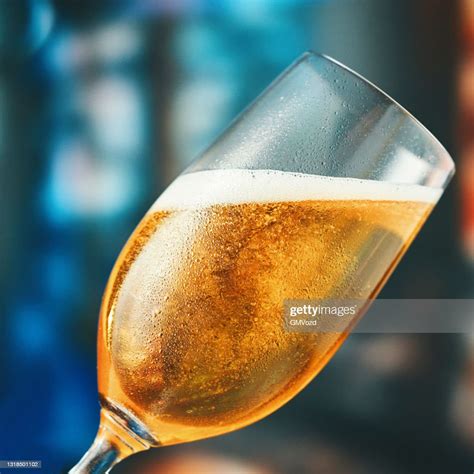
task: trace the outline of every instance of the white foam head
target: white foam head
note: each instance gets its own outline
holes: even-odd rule
[[[165,190],[152,207],[150,211],[163,210],[197,208],[220,204],[237,204],[255,202],[284,202],[314,200],[367,200],[390,201],[413,201],[429,203],[436,203],[442,193],[442,189],[426,187],[419,185],[396,184],[390,182],[312,175],[270,170],[222,169],[202,171],[181,175]]]

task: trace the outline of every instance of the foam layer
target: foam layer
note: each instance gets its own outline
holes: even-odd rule
[[[427,187],[419,185],[410,185],[349,178],[338,178],[270,170],[223,169],[202,171],[181,175],[170,185],[152,206],[151,210],[193,208],[204,207],[217,204],[236,204],[252,202],[272,202],[318,200],[367,200],[390,201],[413,201],[431,203],[436,203],[442,193],[441,189]]]

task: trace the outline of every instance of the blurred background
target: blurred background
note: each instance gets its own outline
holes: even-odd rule
[[[64,472],[88,449],[98,426],[95,341],[100,298],[115,258],[137,222],[165,186],[227,126],[228,122],[298,55],[309,49],[326,53],[362,73],[403,104],[439,138],[456,160],[458,175],[383,292],[386,298],[474,298],[474,0],[112,0],[0,0],[0,376],[0,459],[40,459],[45,473]],[[153,474],[271,474],[472,473],[474,469],[474,335],[365,335],[352,336],[318,378],[292,402],[260,423],[220,438],[143,453],[124,461],[114,472]]]

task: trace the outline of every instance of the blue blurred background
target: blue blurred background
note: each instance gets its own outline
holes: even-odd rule
[[[470,55],[467,35],[472,1],[410,0],[121,0],[0,0],[0,309],[0,459],[40,459],[45,473],[65,472],[90,445],[98,424],[95,341],[101,294],[116,256],[141,216],[170,181],[225,128],[229,121],[296,57],[309,48],[326,53],[362,73],[406,106],[445,144],[454,157],[463,156],[456,179],[384,291],[385,298],[466,298],[474,296],[474,263],[469,228],[473,180],[469,180],[469,137],[474,136],[468,100],[474,98],[474,75],[462,79],[468,93],[460,94],[460,63]],[[271,417],[247,429],[211,440],[144,453],[125,461],[114,473],[223,474],[352,473],[471,473],[474,466],[474,340],[466,335],[358,335],[349,340],[323,373],[299,397]]]

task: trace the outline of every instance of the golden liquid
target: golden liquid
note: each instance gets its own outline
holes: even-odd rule
[[[99,390],[102,395],[134,413],[163,445],[205,438],[233,430],[257,420],[274,411],[300,391],[322,368],[344,340],[346,334],[288,333],[283,324],[283,303],[285,299],[352,298],[374,298],[432,208],[431,204],[418,202],[345,200],[311,201],[214,205],[206,208],[149,213],[134,232],[115,265],[104,296],[99,333]]]

